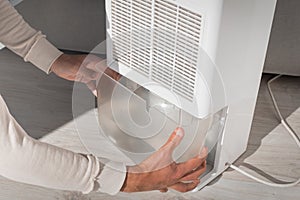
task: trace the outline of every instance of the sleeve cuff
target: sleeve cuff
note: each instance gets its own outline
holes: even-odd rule
[[[28,53],[24,58],[25,61],[29,61],[40,69],[48,74],[50,73],[50,70],[51,66],[58,57],[64,53],[60,51],[49,42],[45,37],[41,37],[32,47]]]
[[[99,187],[98,191],[112,195],[114,195],[118,193],[121,189],[125,180],[126,176],[126,167],[124,163],[114,162],[111,161],[106,164],[101,173],[97,179],[98,185],[99,183]]]

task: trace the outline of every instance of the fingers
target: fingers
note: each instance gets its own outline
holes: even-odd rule
[[[87,55],[89,56],[86,56],[82,64],[81,63],[80,71],[79,71],[85,79],[84,82],[87,82],[91,80],[97,80],[100,76],[104,72],[107,67],[106,64],[106,60],[102,60],[102,59],[96,56],[92,55]]]
[[[207,155],[207,148],[204,148],[200,154],[193,158],[187,161],[182,163],[178,163],[177,166],[177,172],[176,174],[179,179],[180,179],[184,176],[188,174],[192,171],[200,167],[206,159]]]
[[[78,81],[86,83],[92,80],[94,80],[98,81],[100,78],[104,73],[114,79],[118,81],[121,77],[121,75],[113,70],[107,66],[107,64],[106,60],[104,60],[94,55],[87,55],[89,56],[85,56],[83,61],[81,65],[80,64],[79,74],[78,72],[76,81]]]
[[[86,67],[94,71],[102,73],[108,68],[107,64],[107,60],[106,59],[102,59],[96,56],[91,55],[87,58],[89,58],[89,63]]]
[[[95,97],[96,96],[97,97],[98,96],[97,91],[96,85],[95,81],[91,81],[86,83],[87,87],[91,90]]]
[[[201,152],[200,151],[199,157],[206,158],[208,154],[208,148],[206,147],[204,147]]]
[[[98,76],[98,73],[95,71],[87,68],[83,68],[79,70],[81,71],[80,72],[83,76],[85,80],[85,81],[96,80]]]
[[[182,192],[187,192],[192,190],[196,188],[200,182],[200,180],[198,179],[194,180],[192,182],[186,183],[180,182],[175,184],[169,187],[177,191]]]
[[[170,153],[174,151],[174,150],[180,143],[184,135],[184,131],[183,129],[178,127],[179,128],[176,128],[169,138],[167,142],[160,148],[163,149],[167,149],[171,152]]]
[[[177,183],[169,187],[180,192],[187,192],[192,190],[195,189],[200,182],[199,178],[206,170],[206,161],[204,161],[200,167],[189,174],[185,176]],[[165,189],[161,189],[160,192],[164,193],[168,191],[168,188],[163,188]],[[188,182],[186,181],[191,181],[193,182],[185,183],[183,182]]]
[[[173,151],[180,143],[183,137],[184,133],[182,128],[178,128],[174,130],[174,131],[171,135],[166,143],[157,151],[141,163],[138,165],[144,165],[144,172],[155,171],[160,170],[165,168],[169,174],[173,174],[176,169],[177,168],[172,156],[173,152]],[[173,184],[178,181],[180,177],[179,178],[175,177],[176,181],[171,183]]]
[[[89,58],[90,58],[89,62],[86,66],[86,68],[90,69],[90,70],[94,71],[100,75],[102,75],[104,73],[116,80],[119,80],[120,76],[120,74],[116,72],[107,66],[107,61],[105,58],[104,60],[98,57],[94,56],[90,56]]]
[[[107,68],[105,71],[105,75],[106,74],[112,78],[117,81],[119,81],[121,77],[121,74],[120,74],[108,67]]]
[[[164,193],[168,192],[168,188],[163,188],[165,189],[160,189],[160,192]]]
[[[184,177],[179,180],[181,181],[189,181],[197,179],[206,171],[206,161],[204,161],[202,165],[198,168],[185,176]]]

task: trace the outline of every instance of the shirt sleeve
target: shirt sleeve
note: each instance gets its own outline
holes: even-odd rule
[[[11,5],[7,0],[0,0],[0,42],[8,48],[20,56],[26,61],[29,61],[40,69],[49,74],[51,66],[56,59],[63,53],[53,46],[40,31],[37,31],[27,24],[22,17]]]
[[[89,155],[82,155],[69,151],[35,140],[27,135],[25,132],[10,114],[3,100],[0,95],[0,111],[1,115],[0,120],[0,174],[10,179],[17,181],[56,189],[81,191],[85,194],[95,190],[113,195],[119,192],[122,186],[126,176],[126,166],[122,163],[117,163],[109,162],[105,167],[95,156]],[[7,0],[0,0],[0,41],[8,48],[45,72],[49,74],[51,65],[62,53],[49,42],[41,32],[35,30],[29,26]]]
[[[0,111],[1,115],[0,120],[0,175],[15,181],[61,190],[80,191],[85,194],[93,191],[97,191],[114,195],[119,192],[124,182],[126,175],[126,167],[124,163],[109,162],[105,165],[100,162],[97,157],[90,155],[85,155],[76,153],[51,145],[41,142],[30,137],[26,133],[9,112],[8,109],[0,94]]]
[[[16,181],[60,190],[79,191],[84,193],[88,193],[94,190],[97,176],[101,173],[104,165],[93,155],[84,155],[72,152],[49,144],[43,143],[28,136],[22,128],[11,115],[2,97],[0,95],[0,111],[1,115],[0,120],[0,175],[9,179]]]
[[[113,195],[117,194],[121,189],[125,180],[126,176],[126,165],[123,163],[115,162],[111,161],[107,163],[106,164],[101,173],[96,179],[99,186],[99,188],[97,191]]]

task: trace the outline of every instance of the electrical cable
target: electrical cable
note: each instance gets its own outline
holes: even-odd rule
[[[271,88],[271,83],[281,77],[283,75],[278,75],[274,77],[267,82],[267,85],[270,96],[271,96],[273,105],[280,119],[280,122],[288,132],[295,141],[298,147],[300,148],[300,139],[298,135],[296,133],[291,127],[288,123],[282,116],[275,98]],[[297,180],[293,182],[283,183],[275,183],[266,181],[261,179],[254,176],[234,165],[230,163],[227,163],[226,165],[231,168],[253,180],[266,185],[273,187],[282,187],[280,188],[292,187],[298,185],[300,182],[300,178]]]

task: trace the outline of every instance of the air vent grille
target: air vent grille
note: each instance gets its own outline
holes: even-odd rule
[[[198,50],[200,43],[202,27],[202,15],[191,11],[166,0],[111,0],[112,4],[112,20],[113,58],[119,62],[141,73],[150,79],[160,83],[167,88],[187,99],[192,102],[195,88],[197,63],[198,57]]]
[[[150,59],[151,33],[151,25],[152,21],[151,17],[152,13],[152,0],[132,0],[132,22],[131,20],[132,26],[132,32],[131,36],[132,41],[131,46],[132,44],[132,64],[130,67],[140,72],[147,76],[149,75],[150,67],[150,62],[149,57]]]
[[[166,2],[157,0],[155,3],[154,17],[153,40],[153,48],[152,71],[152,79],[163,84],[169,89],[171,89],[172,85],[173,74],[175,53],[174,51],[176,47],[176,35],[177,13],[177,6]]]
[[[130,60],[131,55],[130,52],[131,46],[130,48],[131,41],[130,37],[131,27],[131,0],[113,0],[112,3],[111,9],[112,19],[111,18],[113,30],[112,33],[112,38],[114,39],[113,52],[113,58],[126,65],[129,66],[131,65]]]

